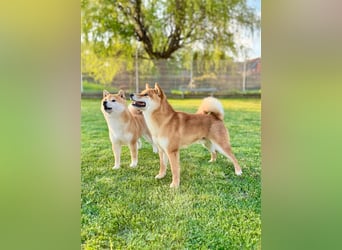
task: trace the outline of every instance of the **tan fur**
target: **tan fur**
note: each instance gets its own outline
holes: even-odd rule
[[[206,97],[208,98],[204,98],[196,114],[211,114],[215,116],[219,119],[223,121],[224,117],[224,110],[222,105],[219,100],[213,97]]]
[[[147,127],[141,111],[135,109],[131,107],[127,107],[124,90],[120,90],[117,94],[111,94],[105,90],[103,92],[103,98],[101,102],[101,110],[105,118],[108,127],[110,140],[111,140],[115,163],[112,169],[118,169],[120,166],[121,149],[122,145],[128,145],[130,150],[131,158],[131,167],[136,167],[138,162],[138,150],[140,143],[139,137],[143,136],[150,142],[152,143],[151,135]]]
[[[154,88],[150,88],[147,83],[146,89],[139,94],[132,94],[133,105],[143,112],[147,126],[151,132],[154,143],[158,144],[160,160],[160,170],[156,178],[163,178],[166,174],[166,168],[168,160],[170,161],[172,176],[172,182],[170,187],[178,187],[180,183],[179,149],[183,146],[191,144],[197,141],[202,141],[212,154],[211,162],[216,159],[216,151],[219,151],[233,162],[236,174],[241,175],[242,171],[231,149],[228,132],[223,123],[223,110],[222,106],[217,99],[205,99],[196,114],[190,114],[182,112],[176,112],[168,102],[166,96],[157,83]]]

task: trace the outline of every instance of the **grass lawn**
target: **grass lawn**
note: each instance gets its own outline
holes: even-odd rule
[[[100,100],[82,100],[81,105],[82,121],[81,162],[81,241],[82,249],[261,249],[261,168],[260,99],[221,99],[225,109],[225,124],[229,130],[233,151],[241,166],[243,172],[242,176],[235,176],[233,164],[219,153],[216,163],[208,163],[211,154],[199,144],[194,144],[181,150],[181,183],[179,189],[175,190],[168,188],[171,181],[171,172],[169,166],[166,178],[159,180],[153,179],[159,170],[159,156],[152,152],[152,147],[144,141],[143,146],[139,151],[139,160],[138,167],[134,169],[130,168],[130,156],[128,147],[123,146],[120,170],[112,170],[114,160],[106,124],[100,109]],[[201,100],[168,100],[176,110],[195,112]]]

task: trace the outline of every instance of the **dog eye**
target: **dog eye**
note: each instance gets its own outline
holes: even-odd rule
[[[145,95],[144,93],[144,96],[148,96],[147,92]]]
[[[112,102],[116,102],[116,100],[112,100]]]

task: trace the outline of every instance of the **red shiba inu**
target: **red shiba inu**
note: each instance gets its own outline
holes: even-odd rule
[[[205,98],[196,114],[191,114],[175,111],[168,102],[166,96],[160,86],[156,83],[154,88],[150,88],[146,83],[146,89],[138,94],[131,94],[132,105],[142,112],[145,118],[146,123],[151,133],[153,142],[159,147],[160,167],[159,174],[155,177],[158,179],[163,178],[166,174],[166,167],[169,160],[172,174],[172,182],[170,187],[178,187],[180,183],[180,174],[179,151],[181,147],[191,144],[197,141],[202,141],[211,153],[211,161],[216,161],[216,151],[221,153],[232,161],[237,175],[241,175],[242,171],[232,151],[230,144],[228,131],[224,125],[223,119],[224,113],[221,103],[215,98],[211,97]]]

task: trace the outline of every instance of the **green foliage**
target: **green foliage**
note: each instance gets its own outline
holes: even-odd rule
[[[156,71],[152,73],[161,77],[161,81],[165,80],[165,73],[164,68],[167,63],[165,59],[173,58],[181,65],[189,70],[194,59],[198,62],[195,66],[196,70],[202,74],[231,68],[232,64],[228,55],[231,52],[237,52],[236,38],[242,29],[254,30],[259,28],[260,21],[253,9],[247,7],[245,0],[212,0],[208,1],[200,0],[143,1],[139,0],[127,1],[95,0],[81,0],[82,18],[82,72],[91,76],[99,82],[107,84],[119,73],[132,72],[135,61],[136,46],[141,45],[138,54],[139,58],[147,58],[153,61],[142,60],[139,71],[147,72]]]
[[[246,0],[209,0],[182,0],[160,1],[155,0],[147,1],[136,0],[130,1],[92,0],[81,0],[82,16],[82,37],[85,42],[93,41],[101,45],[103,49],[111,49],[112,44],[119,43],[132,45],[133,40],[141,42],[145,51],[150,59],[165,59],[169,58],[177,51],[189,45],[200,44],[204,51],[214,51],[218,49],[222,52],[232,51],[236,51],[236,48],[234,39],[236,31],[242,28],[246,28],[252,31],[259,28],[259,20],[253,9],[249,8],[246,4]]]
[[[99,48],[98,44],[92,43],[82,43],[81,50],[82,74],[88,75],[92,77],[97,81],[103,84],[110,84],[116,74],[124,69],[128,71],[132,71],[134,66],[133,61],[126,59],[130,58],[131,53],[131,49],[128,49],[124,44],[116,43],[111,46],[111,50],[105,53]]]
[[[161,180],[153,179],[159,169],[158,155],[153,153],[150,145],[145,142],[139,152],[138,168],[129,168],[130,157],[128,147],[123,147],[121,169],[115,171],[111,169],[114,162],[106,124],[100,109],[100,100],[82,100],[81,182],[82,187],[81,206],[81,239],[82,249],[261,249],[261,200],[260,109],[260,99],[235,100],[221,99],[225,109],[225,124],[229,129],[233,150],[243,170],[243,175],[239,177],[234,174],[233,164],[220,154],[217,162],[209,164],[210,155],[201,145],[197,144],[181,150],[181,187],[177,190],[170,190],[171,174],[169,169],[165,178]],[[169,100],[176,110],[195,112],[201,100]]]

